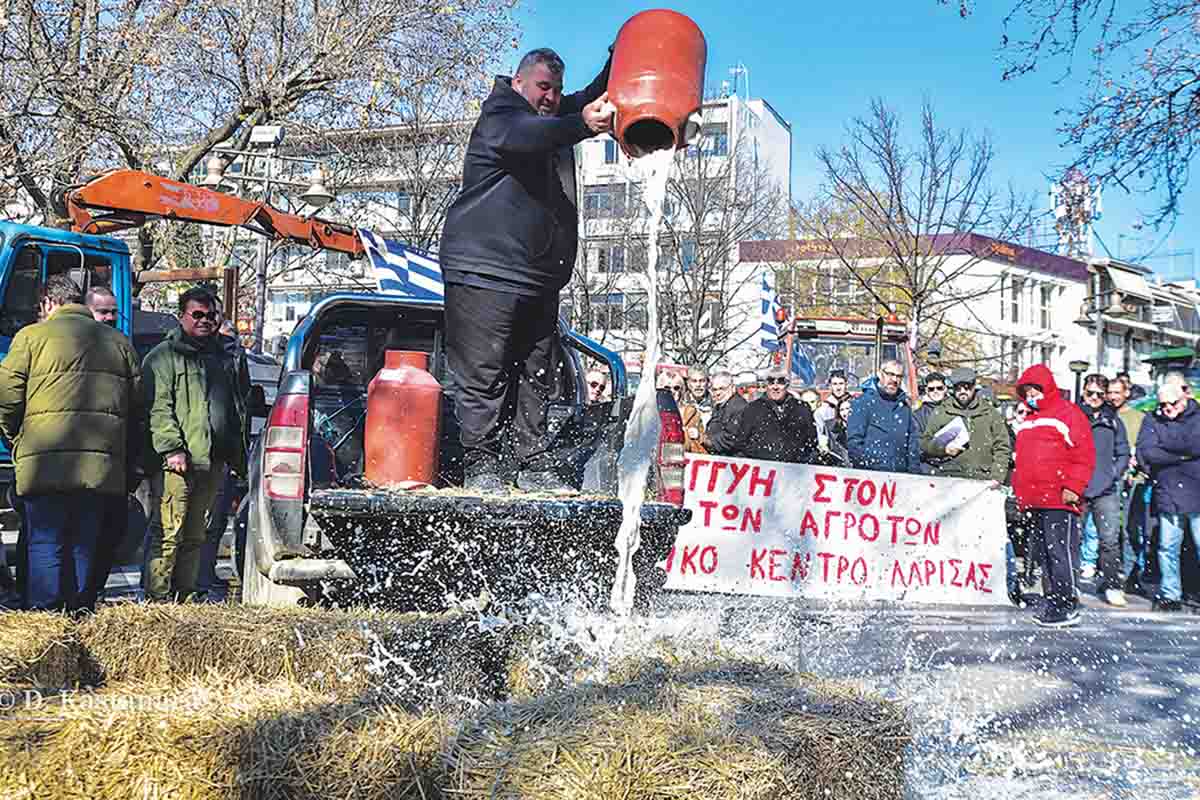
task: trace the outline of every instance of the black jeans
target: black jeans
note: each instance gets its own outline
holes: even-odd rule
[[[531,471],[552,471],[557,469],[547,428],[547,409],[561,382],[562,357],[557,331],[559,301],[557,292],[528,296],[457,284],[445,285],[445,345],[447,365],[454,388],[455,407],[464,453],[464,470],[467,478],[484,473],[500,473],[503,465]]]
[[[1077,601],[1076,578],[1076,555],[1079,547],[1078,518],[1074,513],[1059,509],[1030,509],[1029,543],[1033,548],[1042,567],[1042,581],[1047,613],[1051,615],[1062,615],[1074,609]]]

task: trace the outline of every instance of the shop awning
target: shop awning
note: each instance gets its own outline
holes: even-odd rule
[[[1143,276],[1139,273],[1109,264],[1105,268],[1116,290],[1124,295],[1130,296],[1149,301],[1153,300],[1152,289]]]

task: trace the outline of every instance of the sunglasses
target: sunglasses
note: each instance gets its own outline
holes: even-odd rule
[[[601,381],[597,382],[598,381],[589,381],[588,386],[592,388],[600,388],[605,386],[605,382]]]
[[[198,321],[206,319],[210,321],[216,321],[219,315],[218,311],[207,311],[207,312],[196,310],[197,311],[192,311],[190,315],[192,319]]]
[[[784,378],[768,378],[767,383],[769,385],[785,385],[788,383],[788,379]]]
[[[946,391],[946,386],[937,385],[935,386],[928,386],[926,390],[931,393],[940,392]]]
[[[1107,393],[1103,390],[1085,390],[1084,394],[1088,397],[1104,397]]]

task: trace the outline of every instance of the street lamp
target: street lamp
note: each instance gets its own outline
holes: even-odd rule
[[[1078,403],[1081,398],[1081,383],[1083,375],[1089,370],[1090,362],[1083,360],[1073,360],[1068,363],[1069,370],[1075,374],[1075,386],[1074,390],[1075,402]]]

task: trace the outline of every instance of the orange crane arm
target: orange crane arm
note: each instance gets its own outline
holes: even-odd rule
[[[113,170],[66,193],[66,203],[73,230],[80,233],[101,234],[140,226],[153,219],[162,219],[220,226],[243,226],[274,239],[306,244],[313,248],[345,252],[356,258],[364,254],[364,247],[355,230],[343,224],[283,212],[264,203],[250,201],[202,187],[170,180],[139,170]]]

